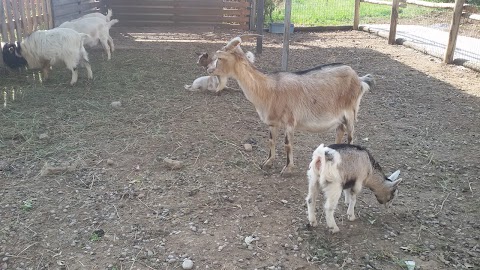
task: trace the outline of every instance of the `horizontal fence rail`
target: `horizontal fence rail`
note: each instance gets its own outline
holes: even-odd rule
[[[113,9],[115,18],[119,19],[121,24],[127,26],[151,26],[158,25],[185,26],[204,25],[219,26],[243,29],[248,29],[250,13],[250,3],[245,0],[230,1],[216,0],[139,0],[135,1],[127,0],[109,0],[109,8]]]
[[[54,21],[55,27],[58,26],[64,22],[78,18],[86,14],[94,12],[98,12],[103,11],[105,5],[103,1],[97,0],[51,0],[54,17]],[[133,0],[130,2],[138,2]]]
[[[34,31],[41,29],[48,29],[53,27],[53,19],[51,9],[51,4],[50,0],[0,0],[0,26],[1,36],[0,40],[4,42],[9,42],[20,41]]]

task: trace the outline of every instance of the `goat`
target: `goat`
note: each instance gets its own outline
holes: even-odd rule
[[[221,90],[225,89],[228,79],[228,77],[224,76],[203,76],[194,80],[193,85],[184,85],[185,89],[193,91],[198,90],[204,90],[215,91],[215,93],[219,93]],[[214,60],[206,53],[197,53],[199,56],[197,63],[198,65],[203,67],[207,70],[208,65]],[[253,64],[255,60],[255,55],[251,52],[247,50],[246,56],[248,60]]]
[[[186,85],[183,87],[187,90],[193,91],[202,90],[217,91],[217,87],[219,86],[220,82],[217,76],[202,76],[196,79],[195,79],[191,85]]]
[[[113,14],[112,11],[112,9],[108,9],[107,12],[107,14],[105,15],[99,12],[91,13],[86,14],[81,17],[80,18],[80,19],[84,18],[95,17],[103,19],[108,22],[110,21]]]
[[[15,44],[11,43],[6,45],[8,53],[6,58],[4,57],[5,64],[12,68],[18,68],[22,66],[27,66],[31,69],[41,68],[43,73],[43,77],[46,81],[51,66],[63,62],[72,73],[71,85],[75,84],[78,78],[78,74],[77,67],[79,64],[87,69],[88,78],[91,79],[93,78],[91,67],[88,61],[88,54],[85,50],[83,44],[85,39],[89,38],[89,35],[77,32],[71,29],[54,28],[49,30],[39,30],[34,32],[22,41]]]
[[[109,34],[109,29],[119,21],[115,19],[107,22],[103,19],[95,17],[88,17],[86,18],[82,18],[72,21],[68,21],[61,24],[58,28],[67,28],[72,29],[80,33],[88,34],[90,37],[85,40],[85,46],[90,47],[94,47],[100,42],[105,51],[107,55],[107,59],[110,60],[111,58],[111,51],[114,52],[113,42]]]
[[[110,22],[113,14],[112,11],[112,9],[108,9],[106,15],[103,14],[98,12],[86,14],[79,18],[75,20],[72,21],[75,21],[81,19],[92,17],[96,17],[102,19],[107,22]],[[112,53],[114,52],[114,45],[113,40],[109,34],[108,38],[108,42]],[[116,24],[118,21],[119,20],[116,20]],[[114,24],[110,25],[113,26],[113,25]]]
[[[307,174],[309,183],[308,192],[306,199],[307,204],[309,225],[313,227],[317,226],[317,222],[315,214],[316,200],[318,194],[319,186],[323,189],[325,200],[325,213],[327,226],[333,234],[339,231],[334,218],[334,213],[343,189],[345,199],[345,203],[348,204],[347,216],[350,221],[355,220],[354,208],[356,201],[356,196],[361,192],[363,185],[372,190],[380,204],[384,204],[388,207],[398,192],[397,188],[402,179],[397,179],[400,173],[399,169],[387,178],[380,167],[368,150],[360,146],[349,144],[333,144],[327,147],[322,144],[313,152],[312,160]]]
[[[239,46],[242,41],[242,37],[236,37],[215,54],[213,62],[209,65],[208,72],[213,75],[231,77],[237,80],[247,99],[254,105],[261,120],[269,126],[270,133],[269,146],[269,156],[263,163],[263,167],[270,167],[275,159],[275,143],[279,127],[285,127],[285,147],[287,162],[281,173],[290,173],[294,167],[293,154],[293,137],[295,129],[316,132],[324,131],[336,128],[336,143],[340,143],[346,130],[349,144],[353,138],[354,125],[362,96],[374,85],[374,77],[369,74],[359,78],[357,74],[351,67],[341,64],[330,64],[316,67],[308,70],[295,72],[283,72],[266,75],[259,71],[247,58]]]

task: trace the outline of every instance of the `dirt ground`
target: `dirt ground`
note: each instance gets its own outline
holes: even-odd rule
[[[239,33],[235,31],[212,31],[208,29],[115,28],[116,50],[111,61],[106,62],[101,50],[93,50],[90,54],[95,80],[87,83],[85,71],[81,69],[78,85],[69,87],[70,73],[56,67],[47,83],[39,83],[38,74],[0,72],[3,105],[0,111],[0,269],[181,269],[184,259],[192,259],[195,269],[406,269],[405,260],[414,260],[418,269],[480,269],[479,161],[480,155],[480,74],[464,68],[441,64],[439,60],[401,46],[388,46],[386,40],[363,32],[293,33],[289,68],[294,71],[332,62],[342,62],[351,66],[362,76],[369,72],[376,77],[377,87],[363,97],[354,142],[369,148],[388,174],[400,168],[403,181],[393,208],[387,209],[378,204],[372,192],[365,189],[359,197],[356,209],[358,220],[347,222],[343,198],[335,214],[341,232],[332,236],[326,228],[320,202],[318,211],[319,227],[308,230],[305,199],[307,192],[306,171],[313,151],[320,143],[334,143],[334,131],[318,134],[296,132],[294,141],[295,171],[290,177],[279,176],[285,161],[282,140],[278,141],[277,161],[272,169],[262,170],[259,165],[267,155],[267,128],[233,80],[229,82],[230,89],[216,95],[210,92],[188,92],[182,87],[205,72],[196,66],[196,50],[213,52]],[[263,54],[257,56],[256,65],[267,72],[279,70],[281,55],[281,36],[265,34]],[[175,171],[164,164],[164,157],[180,161],[185,165]],[[257,240],[246,246],[244,239],[254,235]],[[244,143],[253,144],[253,152],[244,151]],[[254,42],[246,42],[243,47],[254,51]],[[120,100],[121,106],[111,105]]]

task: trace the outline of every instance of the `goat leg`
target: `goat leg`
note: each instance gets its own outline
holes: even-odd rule
[[[291,126],[286,128],[285,141],[285,146],[284,146],[286,154],[287,161],[285,167],[282,169],[281,174],[282,175],[290,174],[291,173],[294,166],[293,155],[293,142],[294,130]]]
[[[274,126],[269,126],[270,133],[270,137],[268,142],[269,150],[269,155],[267,159],[263,162],[262,168],[264,168],[271,167],[276,155],[275,150],[275,144],[278,133],[278,127]]]

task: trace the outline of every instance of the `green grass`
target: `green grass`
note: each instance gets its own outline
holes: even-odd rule
[[[352,25],[354,13],[354,0],[343,0],[339,1],[331,0],[292,0],[292,22],[297,26],[311,26],[334,25]],[[361,23],[384,22],[390,18],[391,10],[390,6],[361,3],[360,13]],[[401,8],[400,13],[400,18],[413,18],[424,15],[427,15],[437,10],[435,9],[427,8],[410,5],[406,8]],[[280,3],[280,5],[273,11],[271,20],[274,22],[279,21],[283,21],[285,13],[284,7],[284,3]],[[270,22],[270,18],[266,16],[265,21],[266,23]]]

